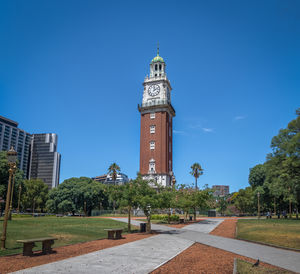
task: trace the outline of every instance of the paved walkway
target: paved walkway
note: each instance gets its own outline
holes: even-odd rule
[[[162,234],[141,240],[75,257],[52,263],[20,271],[15,273],[99,273],[148,273],[175,256],[196,242],[218,248],[238,254],[255,259],[259,258],[260,260],[270,264],[296,272],[300,270],[300,253],[237,240],[211,235],[207,233],[199,232],[202,228],[196,226],[202,226],[201,222],[185,227],[189,229],[175,229],[167,226],[159,225],[152,225],[152,229],[160,231]],[[207,225],[205,230],[208,231],[208,224],[212,229],[217,224],[213,222],[202,225]],[[115,218],[119,221],[127,222],[126,218]],[[139,225],[140,221],[132,220],[132,224]]]
[[[204,219],[206,220],[202,220],[198,223],[196,223],[189,225],[185,226],[181,229],[186,230],[194,231],[198,232],[209,233],[213,230],[221,223],[225,220],[223,219]]]

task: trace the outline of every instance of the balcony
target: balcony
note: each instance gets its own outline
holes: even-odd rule
[[[146,110],[161,108],[164,109],[168,109],[174,117],[175,115],[175,110],[171,104],[168,100],[154,99],[145,103],[141,103],[143,104],[141,105],[138,104],[138,109],[140,112]]]

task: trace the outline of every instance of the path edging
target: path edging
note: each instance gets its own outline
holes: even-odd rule
[[[150,273],[154,272],[154,271],[170,261],[183,252],[189,248],[197,242],[193,242],[190,246],[188,246],[182,250],[180,251],[176,254],[165,261],[154,268]]]

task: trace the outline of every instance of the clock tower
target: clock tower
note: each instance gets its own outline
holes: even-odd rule
[[[172,142],[173,138],[172,120],[175,115],[175,111],[171,103],[171,94],[172,88],[166,74],[166,65],[163,59],[159,54],[159,48],[157,51],[157,56],[153,58],[150,64],[150,75],[145,77],[144,84],[142,104],[138,106],[139,111],[141,115],[140,152],[140,172],[144,180],[154,181],[163,186],[171,186],[174,175],[173,172],[173,163],[172,159],[173,151],[173,146]]]

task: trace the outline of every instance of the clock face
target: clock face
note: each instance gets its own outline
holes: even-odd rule
[[[150,96],[154,96],[158,95],[160,91],[160,87],[157,85],[151,85],[148,89],[148,93]]]

